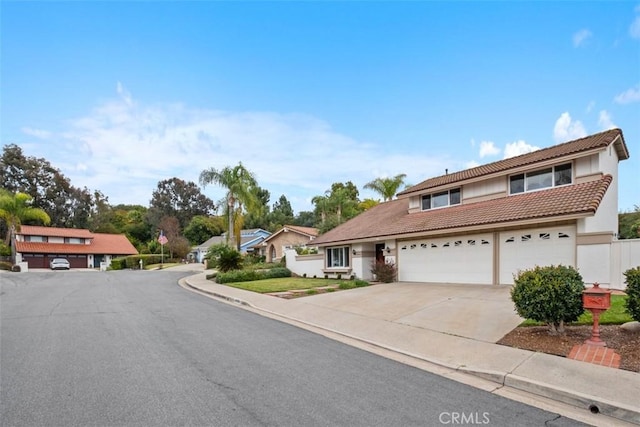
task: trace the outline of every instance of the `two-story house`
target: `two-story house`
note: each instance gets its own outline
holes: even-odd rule
[[[323,252],[322,275],[353,275],[367,279],[371,278],[371,263],[375,260],[395,263],[399,281],[474,284],[511,284],[517,271],[540,265],[569,265],[578,269],[586,283],[598,282],[606,286],[622,287],[619,275],[612,274],[612,243],[616,238],[618,226],[618,162],[629,158],[629,153],[621,130],[614,129],[569,142],[465,170],[428,179],[399,193],[397,199],[380,204],[317,238],[314,242]]]
[[[16,263],[26,262],[29,268],[49,268],[49,262],[55,258],[64,258],[69,261],[71,268],[98,268],[103,263],[108,266],[115,257],[138,254],[138,252],[125,235],[117,234],[95,233],[85,229],[76,229],[38,226],[22,225],[15,237]]]

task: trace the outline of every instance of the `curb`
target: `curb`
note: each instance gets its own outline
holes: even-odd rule
[[[407,356],[441,367],[466,374],[472,375],[501,385],[543,397],[559,401],[575,407],[585,409],[594,414],[601,414],[635,424],[640,425],[640,408],[629,407],[624,405],[594,396],[566,389],[507,372],[496,371],[451,364],[438,360],[415,354],[329,328],[261,308],[239,298],[231,297],[215,292],[204,290],[192,284],[186,278],[179,280],[190,288],[226,301],[245,306],[285,319],[329,332],[383,349]]]

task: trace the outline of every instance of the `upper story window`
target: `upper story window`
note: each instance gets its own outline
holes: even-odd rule
[[[460,204],[461,200],[461,192],[460,188],[445,191],[422,196],[421,203],[422,210],[426,210]]]
[[[36,236],[29,235],[25,236],[25,241],[28,242],[47,242],[48,240],[46,236]]]
[[[68,237],[64,239],[65,243],[78,244],[83,244],[85,243],[85,239],[83,238],[70,238]]]
[[[329,248],[326,250],[326,254],[327,268],[338,268],[349,267],[349,247],[338,247],[334,248]]]
[[[572,167],[571,163],[520,174],[510,176],[510,194],[514,194],[562,185],[571,184],[572,180]]]

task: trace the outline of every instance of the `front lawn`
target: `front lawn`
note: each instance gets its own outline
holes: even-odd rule
[[[625,307],[626,295],[611,295],[611,307],[605,312],[601,313],[599,322],[601,325],[612,324],[622,324],[633,320],[630,315],[626,312]],[[591,312],[587,310],[579,317],[578,321],[571,323],[571,325],[589,325],[593,324],[593,320]],[[527,319],[519,326],[540,326],[545,324],[543,323]]]
[[[276,278],[253,281],[243,282],[227,283],[224,285],[259,293],[266,293],[283,292],[293,290],[311,289],[321,287],[333,285],[339,285],[341,289],[349,289],[364,285],[362,281],[350,280],[327,279],[291,277],[284,278]]]

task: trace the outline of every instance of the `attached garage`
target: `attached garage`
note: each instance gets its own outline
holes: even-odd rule
[[[23,254],[23,261],[27,262],[29,269],[36,268],[48,268],[48,262],[47,257],[43,254]]]
[[[504,232],[500,232],[500,253],[499,272],[500,284],[513,284],[513,276],[520,270],[532,268],[536,266],[559,265],[575,266],[576,230],[574,225],[564,227],[550,227]]]
[[[398,242],[398,277],[399,281],[416,282],[449,283],[480,284],[493,284],[493,261],[494,243],[493,234],[476,234],[443,238],[428,238]]]

